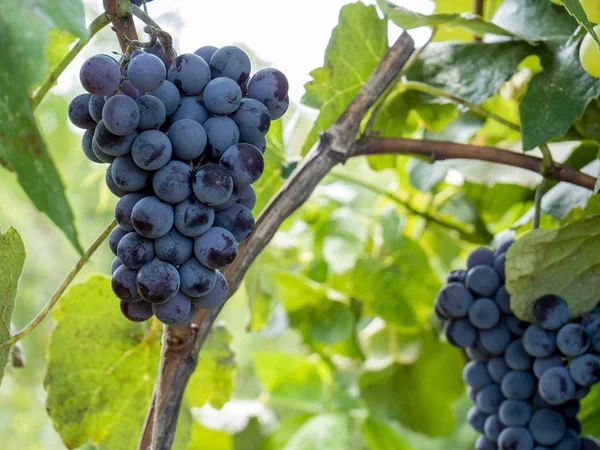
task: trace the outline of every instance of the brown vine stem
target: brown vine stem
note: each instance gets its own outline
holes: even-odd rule
[[[310,152],[274,198],[270,201],[257,221],[255,232],[241,247],[236,261],[223,272],[229,283],[229,296],[238,289],[249,266],[272,238],[283,221],[305,202],[325,175],[335,166],[348,158],[356,145],[356,137],[361,123],[365,115],[396,77],[414,51],[414,41],[405,31],[382,60],[341,116],[323,135],[317,148]],[[152,450],[170,450],[172,444],[185,388],[197,364],[199,353],[220,310],[218,309],[207,311],[199,311],[191,325],[183,328],[168,327],[166,339],[167,345],[162,348],[161,386],[155,386],[154,400],[160,391],[162,402],[152,401],[138,449],[147,450],[150,446],[153,433],[157,438]],[[159,411],[154,414],[155,407]]]
[[[134,41],[138,40],[137,34],[133,20],[133,17],[129,11],[130,4],[129,0],[104,0],[104,4],[107,15],[112,23],[118,39],[122,52],[126,52],[130,41]],[[123,5],[128,7],[124,13],[123,9]]]
[[[473,9],[475,14],[482,17],[484,16],[484,0],[474,0],[474,5]],[[475,36],[475,41],[482,41],[482,37],[480,36]]]

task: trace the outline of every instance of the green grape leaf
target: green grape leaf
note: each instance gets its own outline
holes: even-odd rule
[[[566,9],[592,36],[600,46],[600,40],[597,35],[592,24],[589,20],[582,5],[581,4],[580,0],[561,0],[563,5]]]
[[[445,436],[453,430],[456,421],[452,410],[455,400],[465,391],[461,375],[463,363],[458,350],[440,341],[434,332],[423,333],[419,357],[409,364],[394,363],[381,371],[364,371],[360,378],[361,397],[365,402],[373,416],[380,420],[395,420],[415,431],[431,436]],[[435,415],[430,413],[436,411]]]
[[[436,43],[429,46],[423,51],[416,63],[406,75],[409,80],[425,83],[473,103],[480,104],[498,92],[504,82],[511,78],[517,70],[520,63],[528,56],[541,50],[523,41],[512,41],[493,43]],[[485,66],[485,70],[480,69]]]
[[[216,429],[208,428],[195,421],[192,431],[192,437],[187,450],[205,450],[207,443],[210,443],[210,450],[235,450],[233,439],[233,436],[226,431]]]
[[[470,13],[438,14],[429,15],[421,14],[399,6],[387,0],[377,0],[377,4],[386,16],[399,27],[408,30],[426,26],[433,27],[464,28],[468,30],[476,36],[482,36],[487,33],[492,34],[513,37],[519,37],[518,35],[510,31],[492,23],[477,15]]]
[[[600,438],[600,385],[596,385],[586,397],[581,401],[581,410],[578,417],[582,422],[583,428],[583,435],[591,435]]]
[[[29,90],[40,81],[47,70],[46,55],[51,29],[63,29],[75,36],[86,37],[83,6],[80,0],[66,0],[61,2],[24,0],[17,2],[0,2],[0,40],[3,44],[0,48],[0,59],[4,62],[0,68],[0,92],[4,93],[0,102],[0,116],[4,117],[0,122],[0,164],[15,174],[19,182],[38,210],[46,214],[64,233],[79,252],[83,253],[77,237],[73,214],[65,194],[63,182],[40,133],[29,100]]]
[[[294,434],[313,416],[306,413],[291,413],[282,417],[277,426],[266,438],[263,442],[259,450],[281,450]]]
[[[244,279],[244,285],[249,303],[250,316],[248,326],[248,331],[257,331],[263,329],[269,322],[271,315],[277,304],[277,299],[276,295],[277,289],[276,285],[265,261],[268,257],[268,252],[263,252],[251,265]]]
[[[306,84],[302,102],[306,105],[320,110],[319,117],[301,149],[304,155],[318,141],[319,133],[333,124],[349,104],[388,49],[387,21],[379,19],[375,6],[367,6],[361,2],[346,5],[341,9],[338,26],[334,29],[325,54],[325,65],[310,72],[313,80]]]
[[[568,46],[561,48],[550,57],[542,59],[544,70],[532,78],[520,104],[520,110],[523,146],[525,150],[530,150],[554,138],[564,135],[575,121],[581,117],[592,99],[600,96],[600,79],[593,77],[586,73],[579,62],[578,49],[579,42],[574,42]],[[564,88],[569,85],[569,89]]]
[[[577,27],[577,23],[562,6],[556,5],[549,0],[504,0],[500,5],[493,17],[492,22],[514,33],[525,37],[531,40],[555,39],[559,42],[566,42]]]
[[[316,416],[305,422],[299,430],[294,434],[283,448],[283,450],[346,450],[352,447],[350,419],[347,415],[339,413],[330,413]]]
[[[506,262],[506,286],[511,295],[511,306],[516,316],[523,320],[533,322],[532,310],[536,299],[545,294],[551,293],[563,296],[569,305],[573,317],[590,310],[598,304],[598,292],[600,288],[600,267],[597,263],[597,255],[600,250],[600,216],[592,216],[555,229],[538,229],[521,236],[509,250]]]
[[[0,386],[2,383],[5,368],[8,362],[11,350],[11,345],[2,345],[9,342],[11,335],[10,325],[16,299],[18,284],[23,268],[26,256],[25,248],[22,240],[19,234],[12,226],[4,234],[0,228]]]
[[[286,161],[286,157],[285,148],[283,140],[283,125],[281,120],[273,121],[267,136],[267,150],[264,155],[265,168],[262,176],[253,186],[256,192],[256,204],[252,211],[256,217],[264,208],[283,184],[284,180],[282,173],[283,166]]]
[[[371,416],[370,416],[362,423],[361,430],[362,434],[370,450],[413,450],[413,448],[392,425],[379,421]]]

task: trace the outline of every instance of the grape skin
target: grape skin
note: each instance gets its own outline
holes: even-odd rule
[[[68,115],[69,119],[74,126],[84,129],[91,129],[96,126],[96,122],[90,113],[89,106],[92,95],[88,93],[84,93],[73,98],[68,107]]]
[[[105,104],[105,100],[103,96],[98,96],[92,95],[89,101],[88,107],[90,115],[96,123],[100,122],[102,119],[102,111]]]
[[[231,196],[233,192],[233,180],[230,174],[223,166],[216,164],[207,164],[199,169],[194,178],[193,187],[194,194],[198,200],[208,206],[216,206],[224,204]]]
[[[170,264],[159,260],[154,260],[141,267],[137,276],[137,288],[139,293],[143,299],[150,303],[156,304],[165,303],[174,297],[180,289],[180,277],[176,268]]]
[[[252,142],[263,138],[270,129],[271,119],[270,113],[266,106],[257,100],[248,98],[242,100],[239,107],[233,116],[233,119],[239,127],[240,141],[252,143]]]
[[[475,449],[478,450],[496,450],[497,448],[495,444],[487,439],[484,435],[480,435],[477,439],[475,445]]]
[[[511,371],[510,367],[506,363],[504,357],[497,357],[489,359],[487,365],[488,372],[493,381],[497,383],[501,383],[502,379],[507,373]]]
[[[98,158],[94,152],[92,145],[93,145],[93,141],[95,129],[89,129],[85,131],[85,132],[82,138],[82,148],[85,155],[89,160],[95,163],[100,164],[104,162]]]
[[[140,113],[140,119],[138,127],[139,130],[143,130],[158,129],[166,121],[166,110],[164,105],[157,97],[150,95],[142,95],[136,99],[136,103],[138,106]]]
[[[231,114],[237,111],[242,101],[242,93],[238,84],[229,78],[223,77],[219,77],[212,80],[208,83],[204,91],[203,96],[204,105],[211,113],[215,114],[224,115]]]
[[[208,83],[211,79],[211,70],[206,62],[200,57],[194,54],[187,53],[178,56],[172,63],[169,69],[168,80],[174,84],[178,89],[182,96],[196,96],[201,94]]]
[[[523,344],[527,352],[532,356],[539,358],[546,358],[551,356],[554,352],[556,348],[556,344],[557,336],[555,332],[549,331],[535,325],[532,325],[527,328],[523,337]]]
[[[480,390],[489,385],[492,384],[492,379],[489,374],[487,368],[487,364],[481,362],[475,361],[471,361],[466,364],[463,370],[463,379],[466,384],[476,389]]]
[[[111,265],[111,275],[120,267],[123,265],[123,264],[117,256],[113,261]]]
[[[287,79],[281,71],[273,68],[266,68],[258,71],[253,75],[248,84],[248,97],[258,100],[266,106],[270,111],[278,106],[288,98],[289,84]],[[272,118],[275,119],[274,115],[272,113]]]
[[[193,304],[200,309],[211,309],[219,307],[224,303],[227,297],[228,287],[227,281],[220,271],[216,271],[216,282],[213,288],[206,294],[200,297],[194,298],[191,299]]]
[[[527,428],[520,427],[507,427],[500,433],[498,441],[498,450],[532,450],[534,446],[534,442]]]
[[[485,351],[492,355],[498,355],[503,354],[510,342],[511,338],[509,331],[502,323],[493,328],[488,330],[481,330],[479,334],[478,342]]]
[[[592,354],[585,354],[572,360],[569,365],[569,371],[574,381],[581,386],[590,387],[600,382],[600,357]]]
[[[225,46],[215,51],[210,60],[210,67],[212,78],[225,77],[230,78],[240,85],[246,82],[249,77],[251,69],[251,63],[247,54],[241,48],[234,46]]]
[[[181,281],[181,290],[192,298],[209,294],[216,284],[217,280],[217,273],[215,270],[208,268],[203,265],[195,258],[192,258],[179,268],[179,272]]]
[[[131,221],[131,215],[133,208],[137,202],[148,196],[146,194],[138,193],[129,193],[122,197],[117,203],[115,210],[115,217],[120,228],[121,228],[128,232],[134,231],[133,225]]]
[[[192,309],[190,298],[182,292],[180,290],[172,299],[165,303],[161,304],[153,304],[152,309],[155,316],[163,323],[167,325],[177,325],[186,319],[190,313]]]
[[[136,270],[140,268],[145,264],[153,259],[155,255],[153,241],[143,237],[135,232],[130,232],[121,239],[117,248],[117,256],[127,268]]]
[[[478,410],[477,406],[473,406],[468,412],[467,419],[472,428],[481,433],[483,433],[486,420],[490,416]]]
[[[241,143],[230,147],[222,154],[220,162],[229,172],[233,180],[234,187],[240,189],[252,184],[260,178],[264,170],[264,160],[262,154],[257,148],[250,144]]]
[[[507,373],[502,380],[501,385],[503,395],[508,399],[517,400],[527,400],[534,394],[536,387],[536,382],[532,374],[526,371],[512,371]]]
[[[584,354],[590,348],[590,338],[586,330],[581,324],[571,323],[562,327],[557,334],[556,342],[559,349],[563,355],[573,357]]]
[[[154,91],[160,87],[166,77],[166,70],[162,61],[155,55],[143,52],[130,61],[127,68],[127,75],[130,81],[138,90],[146,92]]]
[[[569,308],[566,302],[562,297],[550,294],[541,297],[534,303],[533,314],[536,324],[547,330],[556,331],[558,330],[568,322],[570,315]]]
[[[485,247],[479,247],[470,253],[467,260],[467,268],[468,270],[478,265],[487,265],[493,267],[495,262],[496,256],[492,251]]]
[[[210,63],[210,60],[214,54],[218,49],[218,47],[212,46],[203,46],[195,51],[194,54],[198,55],[208,63]]]
[[[152,306],[148,303],[144,301],[134,302],[136,303],[129,303],[121,300],[120,304],[120,308],[123,315],[129,320],[135,322],[143,322],[153,317]]]
[[[533,366],[533,370],[535,375],[538,379],[549,369],[553,367],[564,367],[563,363],[560,356],[557,355],[546,358],[539,358],[534,361]]]
[[[243,206],[244,206],[250,210],[252,210],[256,204],[256,192],[252,186],[248,186],[238,191],[238,198],[235,202]]]
[[[124,136],[134,132],[138,126],[140,121],[140,112],[135,100],[126,95],[118,94],[107,100],[102,113],[102,119],[107,129],[115,135]]]
[[[125,136],[119,136],[111,133],[106,127],[102,119],[98,124],[95,130],[94,137],[99,148],[106,154],[114,157],[126,155],[130,153],[132,144],[138,134],[137,130]]]
[[[519,339],[512,342],[507,348],[505,354],[505,360],[507,364],[511,369],[519,371],[525,371],[531,369],[533,364],[533,358],[526,352],[521,339]]]
[[[175,85],[169,81],[164,81],[156,90],[146,93],[159,99],[163,104],[165,108],[166,116],[171,116],[178,108],[180,104],[181,97],[179,91]]]
[[[133,303],[142,300],[142,299],[137,290],[137,277],[138,271],[129,269],[123,265],[119,266],[113,274],[111,282],[113,291],[118,298],[123,301]]]
[[[116,185],[112,177],[112,165],[109,165],[106,171],[105,178],[105,182],[109,190],[116,196],[120,198],[124,196],[128,193],[127,191],[123,190]]]
[[[167,234],[172,227],[174,222],[174,215],[173,208],[167,203],[163,202],[156,197],[146,197],[136,203],[132,210],[132,223],[136,231],[141,235],[147,238],[154,239],[159,238]]]
[[[111,172],[114,183],[121,189],[128,192],[135,192],[143,189],[146,185],[151,174],[137,166],[130,154],[117,157],[111,166]]]
[[[246,240],[254,230],[255,221],[251,211],[247,208],[237,203],[228,208],[215,214],[214,224],[215,226],[224,228],[231,232],[239,243],[240,243]]]
[[[176,229],[172,228],[167,234],[155,240],[154,245],[156,257],[161,260],[176,266],[183,264],[191,258],[193,254],[193,240],[179,233]]]
[[[499,416],[496,414],[491,414],[486,420],[484,426],[484,433],[487,439],[495,444],[497,442],[499,435],[505,427],[500,420]]]
[[[170,118],[172,123],[175,123],[180,120],[185,119],[193,120],[203,125],[210,118],[210,114],[203,104],[202,100],[195,96],[193,97],[185,97],[181,98],[178,108]]]
[[[178,158],[184,161],[194,160],[202,155],[207,145],[207,136],[203,127],[196,121],[189,119],[181,119],[172,124],[167,133],[167,135],[171,142],[174,155]]]
[[[148,130],[139,134],[132,144],[132,155],[134,162],[141,168],[150,171],[155,171],[165,166],[170,161],[172,154],[172,146],[170,141],[166,134],[157,130]]]
[[[542,398],[551,405],[559,405],[573,398],[575,394],[575,384],[568,370],[562,367],[553,367],[546,371],[539,380],[539,391]]]
[[[218,227],[213,227],[202,235],[197,238],[194,244],[194,253],[198,259],[204,266],[215,269],[221,269],[232,263],[237,255],[238,251],[238,244],[233,235],[226,229]]]
[[[109,247],[115,256],[117,255],[117,251],[118,245],[121,240],[129,231],[124,229],[120,226],[116,226],[111,232],[109,236]]]
[[[497,384],[491,384],[481,389],[482,390],[477,394],[476,401],[478,409],[484,413],[489,414],[493,414],[498,412],[500,405],[504,402],[505,398],[502,393],[501,387]]]
[[[156,195],[162,200],[168,203],[177,204],[183,201],[192,194],[192,179],[193,173],[189,165],[179,161],[171,161],[156,172],[153,179],[153,188]]]
[[[500,279],[492,267],[485,265],[479,265],[470,269],[467,274],[466,284],[469,289],[482,296],[493,297],[500,286]]]
[[[488,298],[480,298],[472,304],[468,312],[469,319],[473,325],[480,329],[488,329],[492,328],[498,324],[501,316],[499,310],[494,301]]]
[[[239,130],[236,123],[231,118],[224,116],[213,116],[206,121],[203,125],[206,133],[208,142],[212,147],[214,156],[220,156],[228,149],[239,142]]]
[[[450,319],[445,322],[444,327],[444,333],[449,343],[455,347],[464,348],[471,346],[475,343],[477,336],[477,332],[467,319],[458,319],[454,320]]]
[[[518,400],[505,400],[500,406],[498,413],[501,423],[508,427],[524,427],[528,425],[533,413],[531,405],[528,401]]]
[[[215,218],[215,214],[213,209],[201,203],[194,198],[188,198],[175,207],[174,226],[183,235],[193,238],[200,236],[208,231],[213,225]]]
[[[550,409],[540,409],[534,413],[529,424],[529,429],[533,437],[538,444],[551,446],[559,442],[563,437],[566,431],[566,424],[563,416],[559,413]]]
[[[102,96],[113,93],[119,86],[121,79],[121,73],[117,62],[109,56],[100,54],[92,57],[85,61],[80,70],[80,80],[83,87],[90,93],[94,95]]]

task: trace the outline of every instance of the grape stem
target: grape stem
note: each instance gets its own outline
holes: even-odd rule
[[[63,59],[44,81],[40,87],[35,93],[31,99],[31,104],[33,109],[37,108],[45,96],[57,81],[59,77],[90,40],[97,33],[110,23],[109,17],[104,13],[102,13],[91,23],[87,30],[88,36],[84,39],[79,39],[73,47]]]
[[[46,317],[87,262],[100,246],[108,237],[117,224],[114,218],[110,223],[94,241],[67,275],[58,288],[43,308],[30,323],[21,330],[12,336],[10,343],[11,345],[22,339],[34,330]]]
[[[547,175],[548,173],[554,165],[552,154],[547,144],[539,145],[543,155],[542,168],[541,166],[540,174],[544,177],[536,190],[534,204],[534,208],[533,229],[537,229],[540,227],[541,217],[543,212],[542,207],[542,203],[543,197],[546,191],[547,183]]]

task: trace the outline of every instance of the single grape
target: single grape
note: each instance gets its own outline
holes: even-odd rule
[[[469,319],[474,326],[480,329],[491,329],[499,323],[501,316],[500,310],[492,299],[486,298],[478,298],[470,307],[468,313]]]
[[[180,290],[172,299],[165,303],[161,304],[153,304],[152,307],[154,315],[163,323],[167,325],[177,325],[186,319],[192,309],[190,298],[182,292]]]
[[[228,199],[222,204],[214,206],[213,209],[217,212],[223,211],[223,210],[227,209],[237,202],[238,198],[238,191],[234,186],[232,193]]]
[[[168,73],[170,66],[170,64],[168,58],[161,45],[159,41],[155,45],[149,48],[143,50],[144,52],[155,55],[156,56],[162,61],[165,67],[167,73]]]
[[[106,55],[100,54],[92,57],[85,61],[80,70],[80,80],[83,87],[91,94],[101,96],[112,93],[118,88],[121,81],[121,74],[118,63],[114,59]]]
[[[220,156],[228,149],[239,142],[239,130],[236,123],[231,118],[224,116],[213,116],[206,121],[203,125],[206,133],[208,142],[212,148],[214,156]]]
[[[468,385],[476,389],[480,390],[489,385],[492,384],[492,379],[489,374],[487,368],[487,364],[482,362],[474,361],[469,361],[465,366],[462,373],[464,382]]]
[[[197,312],[198,308],[192,304],[189,312],[186,318],[179,322],[174,325],[177,326],[182,327],[188,325],[192,322],[196,312]]]
[[[85,155],[89,160],[95,163],[101,164],[103,161],[97,157],[93,150],[93,141],[95,129],[89,129],[84,132],[82,139],[82,148]]]
[[[444,334],[450,344],[456,347],[463,348],[469,347],[475,343],[477,336],[477,332],[476,330],[467,319],[455,319],[457,320],[450,319],[444,323]]]
[[[500,420],[499,416],[497,414],[493,414],[488,417],[485,422],[484,427],[484,433],[487,439],[495,443],[497,442],[499,435],[505,427]],[[498,449],[495,446],[494,449]]]
[[[166,70],[164,65],[160,58],[149,53],[142,52],[130,61],[127,68],[127,75],[130,81],[138,90],[146,92],[156,91],[166,78]]]
[[[171,161],[155,173],[153,180],[153,188],[157,197],[164,201],[172,204],[176,204],[182,202],[192,194],[192,180],[193,172],[189,165],[180,161]]]
[[[561,440],[554,446],[553,445],[553,450],[580,450],[580,438],[578,434],[574,431],[569,429],[565,434]]]
[[[523,337],[523,344],[526,351],[531,355],[537,358],[546,358],[552,355],[556,348],[557,335],[555,332],[546,330],[536,325],[532,325],[527,328]]]
[[[189,237],[197,237],[207,232],[213,225],[215,218],[215,214],[213,209],[201,203],[196,199],[192,197],[178,204],[175,208],[174,225],[177,230],[182,234]]]
[[[266,136],[263,136],[256,139],[257,140],[247,141],[244,143],[247,143],[253,145],[258,148],[261,152],[263,154],[264,154],[266,150],[267,142]],[[245,142],[242,140],[240,141]]]
[[[540,409],[534,413],[529,424],[529,429],[535,441],[539,444],[551,446],[559,442],[563,437],[566,431],[566,424],[563,416],[559,413],[550,409]]]
[[[68,108],[68,115],[69,119],[74,126],[84,129],[91,129],[96,126],[96,122],[91,115],[89,111],[89,105],[92,95],[88,93],[84,93],[79,95],[72,99]]]
[[[196,96],[191,97],[183,97],[179,102],[178,107],[171,117],[171,123],[174,123],[180,120],[187,119],[193,120],[203,125],[210,118],[210,114],[204,105],[201,99]]]
[[[503,283],[505,280],[505,268],[506,254],[502,254],[498,256],[495,258],[494,268],[500,279]]]
[[[485,265],[478,265],[468,270],[466,282],[466,286],[472,291],[479,295],[489,297],[493,297],[500,286],[500,279],[492,267]]]
[[[137,285],[138,291],[142,298],[150,303],[156,304],[165,303],[174,297],[179,290],[180,284],[180,277],[176,268],[170,264],[159,260],[155,260],[146,264],[139,270],[137,278]]]
[[[225,151],[222,156],[220,162],[229,172],[234,182],[234,187],[240,189],[252,184],[260,178],[264,170],[264,160],[262,155],[258,149],[250,144],[241,143],[232,146]]]
[[[202,155],[207,145],[207,136],[203,127],[196,121],[189,119],[181,119],[172,124],[167,133],[167,135],[171,142],[174,155],[179,159],[186,161],[194,160]]]
[[[478,341],[483,349],[490,354],[495,356],[503,353],[509,345],[511,338],[510,332],[502,323],[493,328],[488,330],[480,330]]]
[[[154,259],[155,254],[153,241],[143,237],[135,232],[130,232],[121,239],[117,248],[117,255],[125,267],[135,270],[140,268],[147,263]]]
[[[141,168],[146,170],[153,171],[160,169],[170,161],[172,154],[172,146],[170,141],[166,134],[157,130],[148,130],[139,134],[132,144],[132,157],[136,164]]]
[[[230,78],[240,85],[248,80],[251,70],[251,62],[247,54],[240,48],[233,46],[225,46],[215,51],[210,60],[210,67],[212,78],[225,77]]]
[[[119,267],[123,266],[123,264],[117,256],[113,261],[111,265],[111,274],[115,274],[114,273]]]
[[[479,433],[483,433],[485,423],[489,415],[482,412],[476,407],[478,406],[474,406],[468,411],[467,419],[472,428],[479,432]]]
[[[212,309],[221,306],[227,298],[228,286],[227,281],[220,271],[216,271],[216,281],[215,285],[209,293],[197,298],[192,298],[192,303],[200,309]]]
[[[270,110],[285,100],[288,96],[289,86],[288,80],[282,72],[273,68],[266,68],[258,71],[253,75],[248,84],[248,97],[255,99],[261,102]]]
[[[129,269],[122,264],[113,274],[111,281],[113,291],[120,300],[127,302],[136,302],[142,300],[142,299],[137,290],[137,277],[138,271]]]
[[[497,304],[500,309],[504,314],[511,315],[512,313],[510,306],[510,296],[505,287],[505,285],[501,285],[495,294],[494,298]]]
[[[181,98],[179,91],[175,85],[169,81],[164,81],[157,89],[146,93],[159,99],[163,104],[165,108],[166,116],[170,116],[176,111],[179,106]]]
[[[487,364],[488,372],[493,381],[497,383],[501,383],[503,377],[512,370],[509,367],[506,363],[504,357],[496,357],[490,359]]]
[[[280,101],[276,101],[272,103],[270,107],[268,107],[270,115],[272,120],[276,120],[282,117],[288,110],[290,101],[287,95],[284,100]]]
[[[212,46],[203,46],[194,52],[194,54],[198,55],[208,63],[210,63],[210,60],[214,54],[218,49],[218,47]]]
[[[240,135],[240,141],[245,142],[252,142],[264,137],[269,130],[271,121],[270,113],[267,107],[259,101],[251,98],[247,98],[242,100],[237,110],[233,116],[233,119],[238,126]]]
[[[491,441],[487,439],[484,435],[480,435],[477,439],[475,443],[475,449],[478,450],[497,450],[497,448],[495,444]]]
[[[540,377],[539,384],[539,392],[542,398],[551,405],[560,405],[574,398],[576,386],[568,370],[563,367],[554,367],[549,369]]]
[[[129,320],[135,322],[143,322],[150,319],[153,315],[152,306],[148,303],[144,301],[134,302],[136,303],[129,303],[121,300],[120,304],[120,308],[123,315]]]
[[[501,404],[505,401],[505,397],[503,396],[501,388],[498,384],[491,384],[481,389],[476,398],[476,403],[479,410],[487,414],[497,413]]]
[[[519,427],[506,427],[500,434],[498,440],[498,450],[532,450],[534,447],[534,442],[527,428]]]
[[[179,56],[173,61],[169,69],[168,76],[168,80],[172,82],[178,89],[182,96],[196,96],[202,93],[205,87],[211,79],[211,71],[207,63],[200,57],[194,54],[185,53]]]
[[[532,405],[529,402],[520,400],[506,400],[499,406],[498,415],[502,424],[507,427],[524,427],[528,425],[533,413]]]
[[[116,91],[109,95],[104,95],[104,100],[107,101],[112,97],[119,94],[122,94],[129,97],[135,101],[141,93],[128,81],[130,80],[126,80],[121,83],[120,92]]]
[[[536,380],[530,372],[526,371],[511,371],[504,376],[501,383],[502,394],[508,399],[517,400],[526,400],[532,397],[535,392],[536,386]]]
[[[166,110],[164,104],[157,97],[150,95],[142,95],[136,100],[140,113],[140,119],[138,127],[141,130],[159,129],[166,119]]]
[[[90,114],[93,119],[96,123],[100,122],[102,119],[102,111],[105,104],[105,100],[103,96],[98,96],[92,95],[89,101],[88,108]]]
[[[199,261],[207,267],[215,269],[221,269],[232,263],[237,255],[238,251],[238,244],[233,235],[225,229],[218,227],[213,227],[202,235],[195,239],[194,252]]]
[[[196,197],[199,201],[209,206],[215,206],[223,204],[230,198],[233,191],[233,180],[230,174],[223,166],[216,164],[207,164],[199,169],[194,177],[193,184],[193,190]]]
[[[131,217],[133,226],[138,233],[147,238],[154,239],[158,238],[167,234],[172,227],[174,222],[174,214],[172,206],[155,197],[150,196],[140,200],[136,204],[133,208]]]
[[[479,247],[471,252],[468,257],[467,262],[467,269],[470,269],[476,266],[481,265],[487,265],[493,267],[494,265],[496,256],[491,250],[485,247]]]
[[[129,193],[122,197],[118,202],[115,208],[115,217],[120,227],[124,230],[128,232],[134,231],[133,225],[131,221],[131,215],[133,208],[137,202],[146,197],[146,194],[136,193]]]
[[[581,438],[580,443],[580,450],[600,450],[600,442],[595,438],[591,436],[585,436]]]
[[[470,386],[467,386],[467,394],[472,403],[475,403],[476,401],[476,396],[479,392],[479,390],[477,390]]]
[[[569,365],[569,371],[573,379],[578,385],[590,387],[600,382],[600,357],[592,354],[585,354],[572,360]]]
[[[203,265],[195,258],[192,258],[180,266],[179,271],[181,282],[181,290],[191,297],[200,297],[209,294],[216,284],[217,280],[217,272],[213,269],[208,268]]]
[[[590,337],[591,348],[595,353],[600,353],[600,315],[593,314],[590,318],[584,325]]]
[[[128,192],[135,192],[141,190],[147,185],[150,173],[138,167],[131,156],[132,155],[118,156],[111,166],[112,179],[119,188]]]
[[[183,264],[191,258],[193,254],[193,240],[181,234],[175,229],[173,228],[165,235],[155,240],[154,245],[156,257],[161,260],[176,266]]]
[[[553,367],[564,367],[561,357],[556,355],[545,358],[539,358],[534,360],[533,366],[533,370],[535,375],[538,379],[548,370]]]
[[[102,119],[107,129],[115,135],[124,136],[134,132],[138,126],[140,121],[140,111],[135,101],[127,95],[118,94],[107,100],[102,112]]]
[[[528,322],[522,321],[515,316],[507,316],[505,319],[505,324],[507,328],[508,328],[512,335],[519,337],[523,336],[530,325]]]
[[[227,209],[216,213],[214,223],[215,226],[224,228],[231,232],[239,243],[245,241],[250,235],[254,229],[255,221],[251,211],[247,208],[237,203]],[[495,306],[492,301],[492,305]]]
[[[248,186],[243,188],[238,191],[238,198],[236,202],[237,203],[251,210],[253,209],[256,203],[256,192],[252,186]]]
[[[475,302],[472,295],[465,286],[459,283],[449,283],[442,288],[438,293],[436,300],[436,302],[447,315],[451,318],[461,318],[466,317],[470,308]]]
[[[558,348],[563,355],[572,357],[584,354],[590,348],[590,337],[586,330],[582,325],[574,323],[569,323],[561,328],[558,332],[556,339],[556,341]]]
[[[538,325],[547,330],[557,331],[568,322],[570,317],[570,313],[569,308],[565,300],[559,296],[551,294],[540,297],[536,302],[534,303],[533,314],[534,319]]]
[[[137,130],[125,136],[119,136],[112,133],[107,129],[102,119],[98,124],[95,130],[94,137],[99,148],[108,155],[116,157],[125,155],[130,153],[133,142],[138,135]]]
[[[505,360],[507,364],[511,369],[519,371],[525,371],[531,369],[533,364],[533,359],[526,351],[523,345],[523,341],[520,339],[518,339],[509,344],[506,350],[505,355]]]
[[[573,398],[576,400],[582,400],[586,398],[589,394],[591,390],[591,388],[590,387],[582,386],[576,386],[576,388],[575,393]]]
[[[207,84],[203,94],[203,99],[205,107],[212,113],[222,115],[232,114],[238,110],[242,100],[242,93],[238,84],[229,78],[224,77],[215,78]]]
[[[118,197],[122,197],[128,193],[128,192],[123,190],[116,185],[112,177],[111,168],[112,170],[112,165],[110,165],[107,169],[105,177],[105,182],[108,188],[114,195]]]
[[[117,255],[117,251],[118,245],[121,240],[125,235],[130,232],[119,226],[116,226],[111,232],[109,236],[109,247],[115,256]]]

